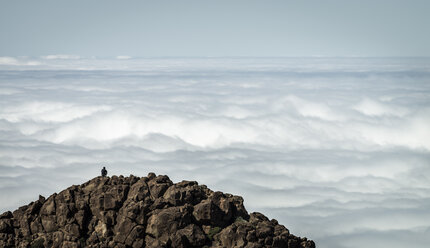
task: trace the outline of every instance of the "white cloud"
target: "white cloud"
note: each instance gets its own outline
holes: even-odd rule
[[[123,60],[131,59],[133,57],[129,56],[121,55],[120,56],[116,56],[116,59]]]
[[[32,66],[41,65],[41,63],[37,61],[24,59],[19,59],[12,57],[0,57],[0,66],[4,65],[9,66],[7,65],[16,66]]]
[[[81,58],[80,56],[76,55],[61,54],[58,54],[54,55],[50,55],[42,56],[43,59],[50,60],[76,60]]]
[[[19,122],[25,120],[33,120],[37,122],[68,122],[72,120],[93,114],[96,112],[109,110],[109,107],[105,106],[80,106],[75,104],[59,102],[39,101],[29,101],[24,103],[0,110],[0,118],[14,123]]]
[[[0,57],[0,65],[18,65],[20,64],[18,60],[16,58],[10,57]]]
[[[355,109],[366,115],[373,116],[393,115],[401,117],[407,114],[407,110],[404,108],[400,106],[384,104],[374,100],[368,99],[370,98],[365,98],[358,104],[353,108]]]
[[[20,63],[26,59],[8,58],[0,68],[0,175],[0,211],[10,210],[36,199],[39,194],[48,195],[71,185],[81,183],[97,175],[102,165],[106,165],[110,174],[136,174],[142,176],[150,171],[171,176],[174,181],[186,179],[198,181],[214,189],[243,195],[248,211],[261,211],[284,224],[294,233],[316,239],[318,247],[363,247],[363,240],[400,247],[408,242],[422,248],[425,242],[415,242],[417,237],[428,233],[430,220],[428,209],[430,194],[430,137],[429,130],[430,102],[429,73],[422,63],[399,60],[393,68],[387,60],[345,59],[185,59],[134,59],[128,60],[66,59],[51,60],[32,68]]]

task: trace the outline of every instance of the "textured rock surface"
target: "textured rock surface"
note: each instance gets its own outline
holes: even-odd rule
[[[193,181],[184,181],[175,184],[166,176],[158,176],[151,173],[146,177],[97,177],[79,186],[75,185],[46,199],[40,195],[38,200],[11,212],[6,212],[0,215],[0,247],[248,247],[267,247],[312,248],[316,246],[313,241],[291,235],[285,227],[259,213],[248,214],[243,205],[242,197],[212,191],[205,186]]]

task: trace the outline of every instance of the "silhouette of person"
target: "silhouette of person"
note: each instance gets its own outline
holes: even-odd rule
[[[102,168],[101,173],[102,177],[106,177],[107,175],[107,171],[105,167],[103,167],[103,170]]]

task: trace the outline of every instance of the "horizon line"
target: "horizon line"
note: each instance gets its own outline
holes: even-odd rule
[[[0,58],[37,59],[36,58],[47,60],[68,60],[91,59],[111,59],[122,60],[145,59],[153,59],[176,58],[187,58],[191,59],[196,58],[243,58],[280,58],[278,59],[287,58],[430,58],[430,55],[418,55],[420,56],[413,55],[401,56],[403,55],[389,56],[370,56],[348,55],[339,55],[341,56],[333,55],[328,56],[323,55],[285,56],[238,56],[234,55],[224,56],[178,56],[173,55],[157,56],[149,56],[117,55],[109,55],[105,56],[91,55],[65,54],[49,54],[45,55],[39,55],[35,56],[31,55],[0,55]]]

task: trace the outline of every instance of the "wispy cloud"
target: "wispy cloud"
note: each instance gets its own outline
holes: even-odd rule
[[[20,59],[13,57],[0,57],[0,66],[4,65],[21,66],[32,66],[41,65],[41,63],[37,61],[33,60],[24,59]]]
[[[50,55],[42,56],[43,59],[50,60],[57,60],[59,59],[64,60],[68,60],[73,59],[71,60],[76,60],[82,58],[78,55],[62,54],[56,54],[54,55]]]
[[[115,57],[117,58],[115,59],[124,60],[130,59],[133,57],[130,56],[120,55]]]

